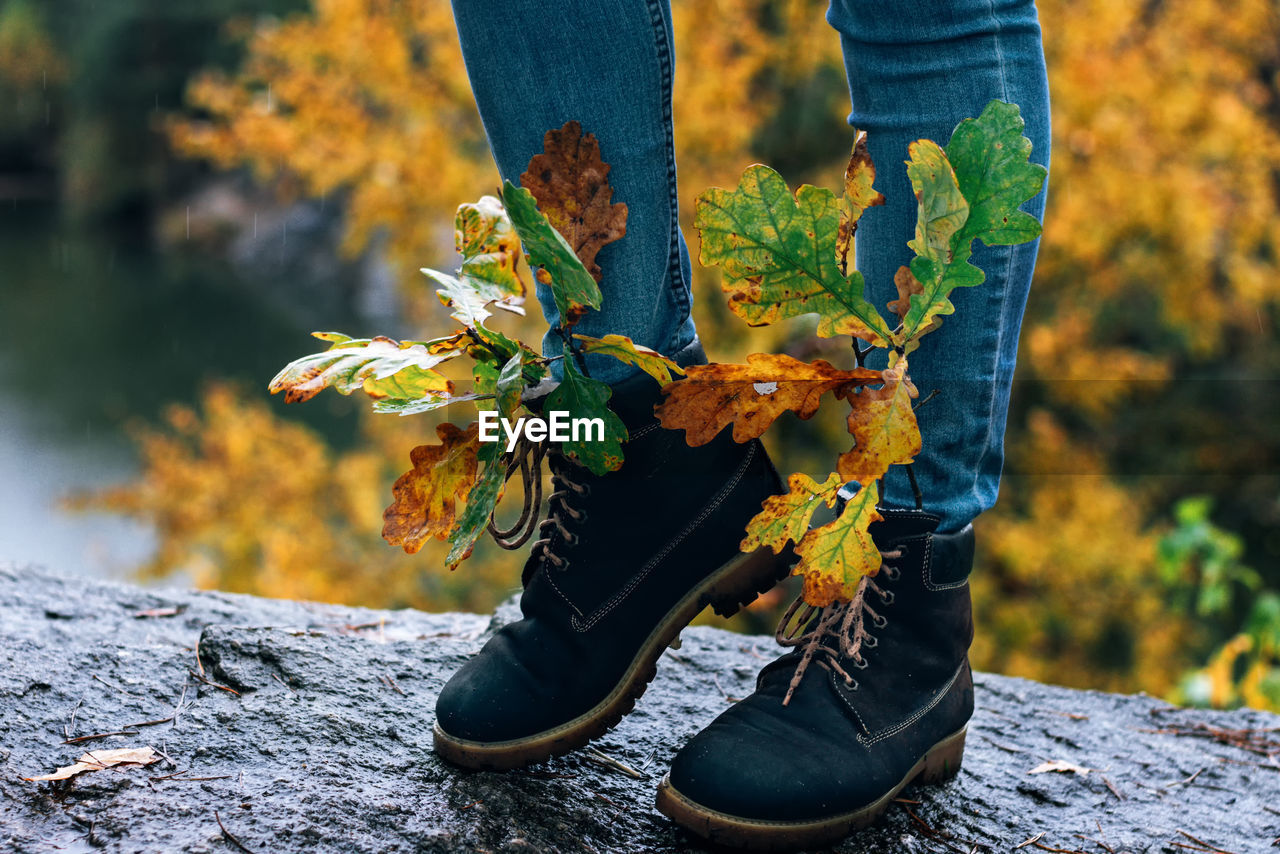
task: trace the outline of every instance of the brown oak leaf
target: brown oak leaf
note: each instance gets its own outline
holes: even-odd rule
[[[901,266],[894,276],[894,281],[898,294],[898,298],[887,303],[887,307],[901,319],[905,317],[910,308],[910,295],[923,293],[923,286],[915,277],[907,266]]]
[[[595,258],[600,248],[625,236],[628,208],[624,203],[611,203],[613,189],[608,182],[609,165],[602,160],[598,139],[591,133],[584,134],[578,121],[570,121],[558,130],[549,130],[544,137],[544,153],[535,155],[520,178],[521,186],[531,192],[549,222],[566,240],[597,282],[603,277]]]
[[[733,439],[740,443],[759,437],[782,412],[792,410],[802,419],[813,417],[824,393],[834,392],[837,397],[850,395],[857,386],[882,381],[880,372],[862,368],[842,370],[823,360],[806,363],[788,356],[756,353],[748,356],[748,364],[715,364],[688,367],[686,379],[669,384],[662,389],[665,399],[655,410],[663,426],[669,429],[684,429],[689,446],[699,446],[711,441],[727,424],[734,423]]]
[[[415,447],[410,455],[413,468],[398,479],[393,486],[393,502],[384,512],[383,538],[390,544],[402,546],[407,553],[416,553],[430,536],[446,541],[456,519],[458,506],[466,501],[477,474],[477,455],[480,447],[477,424],[473,423],[464,431],[448,422],[436,426],[436,432],[442,443]]]

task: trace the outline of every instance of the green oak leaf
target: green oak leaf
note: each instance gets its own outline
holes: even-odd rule
[[[566,240],[537,208],[536,200],[530,192],[507,181],[503,187],[502,196],[508,213],[532,265],[542,268],[538,280],[550,287],[563,325],[567,327],[575,323],[590,309],[599,309],[602,298],[598,285]]]
[[[846,333],[883,346],[893,334],[882,317],[863,295],[864,283],[860,273],[841,274],[836,256],[841,209],[832,191],[804,184],[793,196],[780,174],[764,165],[753,165],[744,172],[736,190],[713,188],[698,196],[695,222],[701,233],[701,263],[719,266],[725,274],[723,289],[730,294],[730,308],[755,327],[814,312],[819,315],[817,334],[825,338]]]
[[[581,373],[572,358],[565,358],[563,366],[563,380],[546,398],[544,413],[556,410],[567,412],[571,418],[601,418],[604,424],[603,441],[590,441],[585,438],[561,443],[561,451],[595,474],[600,475],[619,468],[623,460],[622,443],[627,437],[627,430],[620,418],[607,406],[612,390],[607,383],[588,377]]]
[[[631,339],[621,335],[607,334],[601,339],[574,333],[574,338],[581,342],[583,353],[607,355],[638,368],[648,374],[661,384],[671,383],[673,373],[682,375],[686,372],[674,361],[652,349],[634,343]]]
[[[1030,162],[1031,141],[1022,135],[1024,124],[1017,106],[993,99],[978,118],[965,119],[957,127],[944,153],[934,144],[923,140],[912,145],[908,172],[919,201],[917,236],[909,245],[917,254],[909,268],[922,287],[921,293],[910,295],[910,306],[894,342],[909,352],[918,346],[919,338],[936,326],[933,319],[955,312],[949,297],[954,288],[975,286],[985,281],[985,274],[969,262],[974,238],[988,245],[1013,245],[1034,240],[1041,232],[1040,222],[1017,208],[1040,192],[1047,174],[1043,167]],[[961,198],[965,212],[961,218]]]
[[[445,560],[448,569],[453,570],[470,555],[476,542],[486,529],[492,514],[503,494],[506,480],[506,466],[503,461],[502,452],[503,448],[501,442],[481,442],[477,457],[477,478],[467,495],[466,503],[449,535],[450,547]]]

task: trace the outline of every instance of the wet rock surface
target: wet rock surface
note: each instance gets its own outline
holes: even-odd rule
[[[433,699],[453,669],[479,647],[492,623],[511,616],[510,606],[494,617],[358,609],[203,592],[145,590],[0,565],[0,851],[254,852],[675,851],[701,849],[652,808],[653,790],[676,747],[750,687],[773,642],[705,628],[686,630],[680,652],[669,652],[640,707],[596,747],[623,768],[585,751],[511,774],[461,773],[431,753]],[[964,766],[955,781],[935,789],[908,788],[879,825],[840,845],[840,852],[1011,851],[1164,852],[1270,852],[1280,832],[1280,755],[1265,756],[1280,742],[1280,716],[1251,711],[1172,710],[1156,699],[1070,690],[981,673]],[[84,750],[148,746],[168,757],[148,766],[90,772],[60,784],[22,780],[73,762]],[[1029,773],[1055,759],[1096,771]]]

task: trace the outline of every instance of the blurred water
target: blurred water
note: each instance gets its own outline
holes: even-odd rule
[[[154,545],[147,528],[109,515],[72,513],[59,507],[60,500],[73,492],[125,480],[138,471],[137,455],[125,428],[134,421],[154,421],[169,402],[196,403],[202,385],[213,379],[231,379],[261,392],[276,369],[312,346],[307,334],[318,313],[357,334],[365,324],[332,305],[318,311],[290,311],[289,287],[276,268],[251,278],[191,247],[157,252],[146,237],[64,228],[50,207],[25,203],[0,206],[0,559],[43,564],[61,572],[120,577],[146,559]],[[328,407],[292,408],[287,415],[307,421],[340,446],[351,441],[355,417],[348,400],[334,399]]]

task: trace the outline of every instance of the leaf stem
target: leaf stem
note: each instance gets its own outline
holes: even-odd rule
[[[577,344],[569,333],[566,327],[561,323],[554,328],[562,341],[562,349],[572,354],[579,369],[583,376],[590,378],[590,375],[586,365],[584,355]]]
[[[916,510],[923,510],[923,497],[914,472],[914,463],[907,463],[905,466],[907,476],[913,492]]]

